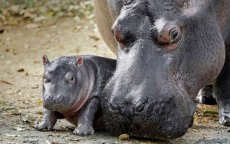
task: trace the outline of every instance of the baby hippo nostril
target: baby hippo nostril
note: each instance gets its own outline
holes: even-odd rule
[[[56,98],[56,102],[61,102],[62,100],[63,95],[62,97],[62,95],[58,95]]]
[[[52,100],[53,99],[52,95],[47,95],[45,96],[47,100]]]

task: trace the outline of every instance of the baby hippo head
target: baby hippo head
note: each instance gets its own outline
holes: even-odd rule
[[[45,56],[47,55],[43,56],[44,73],[43,80],[43,102],[44,108],[54,111],[62,112],[72,108],[73,106],[80,105],[84,101],[84,97],[81,96],[85,94],[83,88],[84,86],[83,81],[84,83],[83,73],[79,70],[83,63],[83,57],[61,57],[57,59],[50,62],[47,56]]]

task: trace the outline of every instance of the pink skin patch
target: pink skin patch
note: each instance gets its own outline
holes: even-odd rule
[[[68,120],[70,118],[71,120],[71,118],[76,116],[80,113],[79,112],[81,109],[86,103],[89,97],[90,96],[85,96],[87,97],[82,97],[80,100],[80,101],[74,103],[73,106],[68,109],[64,111],[62,111],[62,113]]]

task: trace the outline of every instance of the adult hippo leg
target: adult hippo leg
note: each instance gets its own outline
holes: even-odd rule
[[[219,123],[225,126],[230,126],[230,8],[229,10],[230,5],[230,1],[228,0],[224,0],[222,1],[216,1],[216,7],[218,18],[219,23],[221,32],[222,32],[222,36],[225,42],[225,48],[226,54],[225,63],[223,68],[219,76],[218,77],[216,82],[214,86],[214,92],[219,108]]]
[[[219,108],[219,123],[225,126],[230,126],[230,55],[228,56],[227,56],[224,67],[216,82],[214,92],[215,90],[215,94]]]
[[[200,90],[198,94],[196,99],[197,101],[198,102],[202,104],[212,105],[216,105],[216,103],[217,105],[216,100],[213,96],[213,85],[209,85],[205,87]]]

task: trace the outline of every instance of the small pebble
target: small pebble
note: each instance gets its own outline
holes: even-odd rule
[[[21,68],[16,71],[20,72],[24,72],[25,71],[24,68]]]
[[[127,134],[122,134],[119,136],[119,140],[121,140],[125,141],[129,140],[129,135]]]
[[[5,30],[4,29],[0,29],[0,34],[3,34]]]

